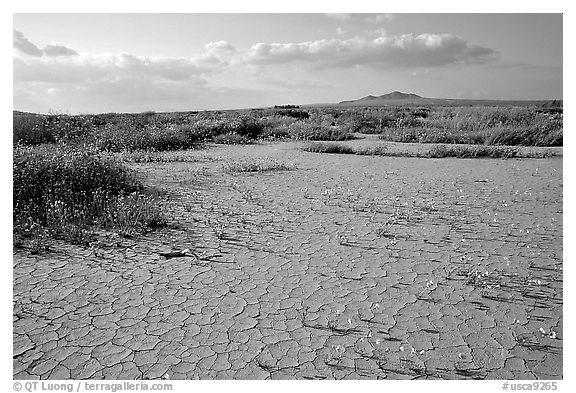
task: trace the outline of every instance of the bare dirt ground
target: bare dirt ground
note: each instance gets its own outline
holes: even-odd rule
[[[169,379],[225,378],[272,379],[390,378],[493,379],[561,379],[563,346],[562,201],[562,159],[481,160],[400,158],[318,154],[298,151],[294,142],[251,146],[212,146],[208,150],[186,153],[187,162],[133,164],[152,184],[169,191],[167,206],[174,227],[133,239],[109,237],[91,249],[62,244],[40,255],[14,251],[14,378]],[[295,165],[295,170],[258,173],[230,173],[230,163],[270,159]],[[195,255],[165,259],[161,252],[190,249]]]

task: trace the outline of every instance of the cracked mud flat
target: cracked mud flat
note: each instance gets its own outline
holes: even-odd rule
[[[62,379],[364,379],[561,379],[563,346],[562,289],[562,159],[482,160],[369,157],[304,153],[292,143],[267,145],[219,147],[189,153],[195,162],[132,164],[147,177],[147,182],[170,192],[166,208],[176,227],[132,239],[110,239],[94,250],[62,244],[41,255],[14,251],[13,378]],[[223,172],[228,162],[252,161],[266,158],[295,164],[296,170],[249,174]],[[158,253],[188,248],[198,255],[166,259]]]

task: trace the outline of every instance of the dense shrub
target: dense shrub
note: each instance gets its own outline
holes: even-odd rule
[[[276,127],[272,128],[268,128],[261,133],[259,137],[259,139],[272,141],[275,140],[281,140],[290,139],[291,136],[288,130],[284,127]]]
[[[107,126],[100,130],[94,133],[93,143],[99,150],[113,152],[144,150],[153,151],[165,151],[185,149],[196,147],[202,137],[195,128],[187,125],[173,126],[164,129],[159,129],[155,127],[150,127],[142,129],[127,129]]]
[[[14,148],[13,167],[13,196],[14,234],[21,238],[34,238],[40,234],[44,234],[73,241],[83,241],[92,227],[100,227],[116,229],[123,231],[137,231],[149,226],[161,225],[163,221],[162,217],[151,198],[142,193],[142,185],[127,168],[108,158],[104,158],[90,151],[75,151],[62,147],[50,146],[50,149],[19,147]]]
[[[290,117],[297,119],[307,119],[311,116],[310,115],[309,113],[303,110],[285,109],[286,110],[281,110],[277,111],[277,114],[281,116],[285,116]]]
[[[228,128],[228,133],[235,134],[252,139],[256,139],[264,130],[266,126],[266,124],[257,119],[249,116],[243,115],[234,119],[229,123]]]
[[[320,153],[326,153],[347,154],[355,154],[354,149],[348,146],[340,144],[334,143],[312,142],[303,146],[302,150],[309,152]]]
[[[438,145],[431,148],[426,156],[433,158],[456,157],[461,158],[480,158],[484,157],[493,158],[501,158],[505,159],[517,157],[518,155],[518,149],[509,147],[495,146],[486,146],[482,145],[478,146],[454,146]]]
[[[33,145],[45,143],[51,143],[60,141],[64,142],[88,135],[95,129],[91,116],[48,115],[43,115],[25,114],[27,115],[13,114],[13,140],[15,144]]]
[[[253,161],[231,162],[225,165],[225,170],[230,173],[259,173],[291,170],[295,169],[295,165],[275,160],[265,159],[262,159]]]
[[[227,134],[221,134],[213,137],[214,143],[221,144],[249,144],[255,141],[246,136],[241,135],[234,133],[229,133]]]
[[[13,115],[13,140],[15,144],[38,144],[55,142],[55,136],[51,130],[45,127],[44,117],[40,115]]]

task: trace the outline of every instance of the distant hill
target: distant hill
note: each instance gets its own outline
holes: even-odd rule
[[[390,93],[378,96],[370,95],[356,100],[342,101],[334,105],[349,107],[374,106],[409,105],[428,105],[451,106],[470,106],[475,105],[498,106],[511,106],[509,105],[520,106],[549,104],[553,100],[532,100],[528,101],[516,100],[490,100],[466,99],[426,98],[413,93],[406,93],[395,91]],[[312,106],[330,106],[327,104],[317,104]]]
[[[429,100],[420,96],[416,94],[410,93],[406,93],[395,91],[390,93],[378,96],[371,95],[361,98],[357,100],[345,101],[340,102],[339,105],[349,105],[353,106],[360,105],[388,105],[397,101],[412,102],[424,101]]]

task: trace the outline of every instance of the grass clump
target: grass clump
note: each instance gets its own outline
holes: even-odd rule
[[[370,146],[362,148],[359,148],[354,150],[354,154],[361,155],[384,156],[391,154],[389,148],[388,144],[384,143],[380,143],[375,146]]]
[[[14,151],[13,168],[13,200],[14,236],[22,241],[48,237],[67,240],[76,243],[88,242],[94,229],[100,228],[113,230],[123,234],[137,233],[153,227],[163,226],[164,219],[153,198],[143,192],[143,186],[135,176],[125,167],[111,159],[103,157],[91,151],[75,151],[61,146],[50,149],[16,147]]]
[[[229,133],[217,135],[212,138],[214,143],[221,144],[249,144],[254,143],[254,140],[246,136],[241,135],[236,133]]]
[[[490,146],[480,145],[476,146],[446,145],[440,145],[431,147],[427,154],[427,157],[434,158],[454,157],[461,158],[499,158],[506,159],[518,157],[519,152],[517,148],[498,146]]]
[[[355,150],[348,146],[340,144],[335,143],[317,142],[310,142],[303,146],[301,149],[308,152],[321,153],[350,154],[356,154]]]
[[[255,161],[232,162],[226,164],[225,169],[228,173],[260,173],[276,171],[283,171],[296,169],[293,165],[282,162],[275,160],[259,160]]]

